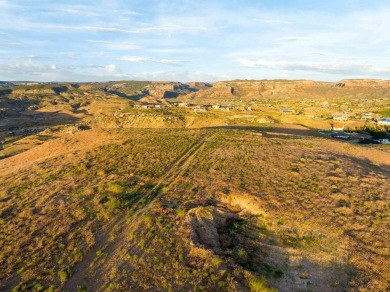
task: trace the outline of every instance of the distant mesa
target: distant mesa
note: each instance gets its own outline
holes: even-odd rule
[[[350,80],[343,80],[335,84],[334,87],[345,88],[349,88],[368,87],[390,87],[390,81],[388,80],[364,79],[358,79],[354,80],[352,79]]]
[[[0,95],[14,94],[15,96],[34,95],[48,95],[53,94],[58,95],[65,92],[75,91],[88,92],[105,91],[126,98],[134,100],[138,100],[145,97],[151,97],[157,99],[165,98],[170,99],[180,98],[185,100],[208,99],[220,100],[234,98],[248,98],[256,97],[271,98],[282,95],[289,97],[302,92],[312,91],[314,95],[317,94],[327,92],[332,88],[336,88],[348,90],[361,89],[368,90],[384,88],[390,88],[390,80],[363,79],[350,79],[337,82],[322,82],[307,80],[242,80],[222,81],[213,83],[201,82],[190,82],[186,83],[176,82],[123,81],[119,82],[62,83],[9,82],[0,82]]]

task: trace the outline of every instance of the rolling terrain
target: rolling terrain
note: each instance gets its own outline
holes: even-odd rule
[[[388,82],[344,81],[334,84],[305,81],[233,81],[216,84],[138,83],[45,84],[8,86],[0,97],[0,132],[5,142],[0,154],[0,291],[15,291],[386,291],[390,288],[389,219],[390,152],[388,145],[361,145],[329,138],[319,134],[318,130],[330,125],[330,120],[280,114],[279,107],[286,106],[298,111],[309,104],[325,115],[349,103],[350,110],[371,111],[380,114],[389,110]],[[251,112],[242,110],[195,112],[188,108],[170,107],[173,102],[213,103],[229,101],[238,105],[247,105],[253,100]],[[164,108],[142,109],[133,106],[145,104],[168,105]],[[296,104],[310,98],[306,105]]]

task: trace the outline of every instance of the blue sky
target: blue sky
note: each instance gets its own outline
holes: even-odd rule
[[[72,81],[144,80],[211,81],[234,79],[305,79],[333,81],[349,78],[375,78],[390,79],[390,1],[330,0],[326,1],[290,0],[207,1],[199,0],[140,1],[110,0],[82,1],[66,0],[0,0],[0,80]]]

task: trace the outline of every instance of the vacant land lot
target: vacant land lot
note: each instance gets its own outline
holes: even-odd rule
[[[389,175],[390,157],[388,152],[372,149],[364,153],[359,146],[312,136],[303,129],[279,126],[264,128],[219,128],[198,130],[174,129],[142,129],[88,130],[64,135],[0,162],[0,289],[31,290],[104,290],[119,291],[140,290],[261,291],[274,287],[282,291],[331,291],[358,290],[383,291],[389,288]]]

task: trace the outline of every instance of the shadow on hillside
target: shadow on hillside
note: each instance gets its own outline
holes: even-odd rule
[[[35,99],[27,99],[29,98],[19,99],[10,98],[7,96],[1,96],[0,94],[0,104],[1,114],[0,119],[4,118],[6,115],[14,113],[18,113],[25,110],[30,106],[36,104],[38,104],[39,101]]]
[[[163,98],[167,98],[172,99],[177,98],[181,95],[177,92],[169,91],[166,91],[164,94]]]
[[[52,126],[64,124],[75,123],[79,121],[79,119],[71,115],[63,113],[59,111],[49,112],[42,112],[34,108],[39,108],[40,99],[36,98],[25,98],[21,99],[11,98],[7,96],[0,96],[0,131],[11,131],[22,128],[32,127]],[[73,110],[77,110],[80,105],[78,104],[72,106]],[[59,86],[60,91],[65,89]]]
[[[137,101],[146,96],[143,94],[128,95],[122,92],[114,90],[112,90],[108,92],[111,94],[113,94],[119,97],[131,100]]]
[[[30,110],[27,112],[21,112],[17,115],[6,115],[0,122],[0,132],[9,132],[9,134],[27,134],[30,132],[36,132],[42,128],[67,124],[71,124],[79,122],[80,118],[67,114],[58,112],[39,112]]]
[[[261,217],[254,215],[244,215],[236,216],[230,210],[221,208],[216,213],[214,207],[195,207],[190,217],[191,239],[195,246],[199,246],[209,250],[223,258],[230,269],[234,269],[238,266],[262,276],[266,277],[269,283],[281,291],[345,291],[348,287],[350,281],[356,274],[355,268],[344,259],[334,256],[325,262],[318,259],[318,254],[312,250],[324,243],[323,234],[311,234],[303,237],[288,230],[275,233],[265,224],[259,224]],[[204,212],[199,211],[202,208]]]
[[[40,112],[30,110],[24,111],[18,114],[5,114],[0,120],[0,160],[13,155],[1,155],[2,150],[7,148],[12,144],[22,139],[32,135],[35,135],[50,127],[77,123],[81,119],[71,115],[58,112]],[[14,155],[20,152],[15,152]]]

